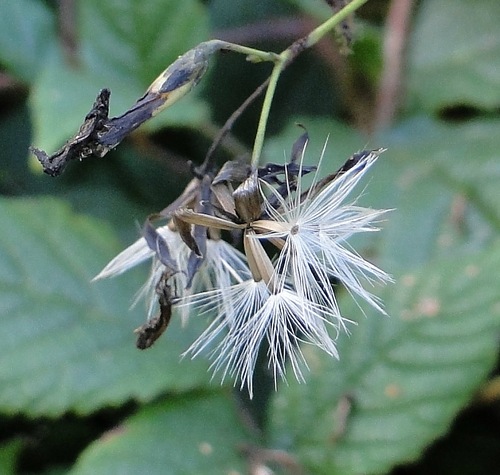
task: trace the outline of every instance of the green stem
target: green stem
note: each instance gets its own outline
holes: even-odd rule
[[[276,57],[275,65],[271,74],[269,85],[267,89],[260,116],[253,148],[251,163],[252,169],[258,166],[263,146],[265,134],[271,106],[278,80],[282,72],[289,62],[292,59],[299,53],[315,44],[348,16],[369,0],[353,0],[341,10],[315,29],[302,40],[293,44]],[[296,48],[298,44],[301,48]]]
[[[306,40],[306,48],[310,47],[317,43],[323,36],[329,32],[337,25],[344,20],[351,14],[359,8],[369,0],[353,0],[348,4],[341,10],[334,15],[307,35]]]
[[[252,153],[251,164],[252,169],[258,166],[263,145],[268,120],[272,102],[276,88],[278,80],[285,65],[285,61],[281,58],[280,54],[280,61],[276,63],[272,71],[263,104],[259,120]]]
[[[244,54],[248,56],[248,60],[255,62],[265,61],[276,62],[279,58],[277,54],[272,52],[267,52],[244,46],[219,40],[213,40],[220,43],[222,49],[239,53]]]

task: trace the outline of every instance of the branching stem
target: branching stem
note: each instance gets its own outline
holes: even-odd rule
[[[369,0],[353,0],[341,10],[315,29],[305,37],[295,42],[276,57],[275,65],[271,74],[269,83],[264,100],[258,125],[251,160],[251,167],[258,167],[261,154],[271,106],[277,83],[282,72],[291,61],[302,51],[314,45],[328,33],[337,25],[344,20],[352,13]]]

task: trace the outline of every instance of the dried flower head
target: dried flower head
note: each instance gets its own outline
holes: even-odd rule
[[[145,236],[117,256],[97,277],[116,275],[149,258],[153,258],[152,273],[141,293],[154,303],[158,296],[165,301],[165,287],[169,290],[168,301],[184,315],[192,314],[213,319],[208,327],[185,353],[194,357],[203,352],[209,353],[214,371],[235,379],[252,394],[254,370],[260,347],[267,347],[268,367],[276,383],[279,378],[286,379],[288,364],[297,380],[303,380],[302,370],[307,365],[301,349],[301,343],[316,345],[338,359],[335,339],[340,331],[347,331],[347,320],[341,315],[332,282],[340,281],[353,297],[359,297],[383,313],[381,301],[365,288],[391,279],[386,273],[357,254],[346,242],[352,234],[378,230],[374,225],[386,211],[360,207],[350,193],[384,150],[356,152],[336,173],[319,180],[319,167],[304,167],[303,159],[307,138],[305,133],[294,146],[290,163],[283,165],[269,164],[258,170],[244,172],[237,164],[226,165],[217,177],[198,180],[197,191],[183,194],[187,197],[168,209],[169,225],[157,228],[146,227]],[[244,254],[219,237],[222,230],[241,234]],[[312,183],[306,190],[302,177],[314,171]],[[265,241],[275,248],[275,254],[270,256],[263,247]],[[155,324],[163,321],[149,310]]]

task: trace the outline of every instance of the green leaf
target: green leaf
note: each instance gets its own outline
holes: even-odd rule
[[[71,474],[76,475],[104,473],[136,474],[140,473],[168,475],[217,474],[244,473],[244,465],[238,453],[243,443],[249,442],[236,413],[235,401],[225,395],[217,394],[201,396],[184,396],[180,398],[172,398],[156,405],[143,408],[114,431],[106,434],[84,451]]]
[[[500,106],[500,37],[498,33],[498,20],[500,16],[500,3],[496,0],[483,0],[472,2],[465,0],[426,0],[420,7],[411,41],[409,64],[409,90],[412,104],[417,108],[433,111],[449,106],[470,106],[492,110]]]
[[[0,359],[0,409],[5,413],[20,412],[31,415],[56,415],[69,410],[84,414],[106,405],[121,404],[131,399],[148,401],[163,391],[182,391],[207,385],[210,376],[207,372],[208,363],[202,359],[181,361],[179,356],[199,334],[201,321],[193,321],[184,329],[174,314],[172,325],[152,349],[142,352],[135,348],[135,337],[132,331],[145,321],[145,309],[139,307],[132,312],[129,308],[136,292],[142,283],[143,273],[130,273],[112,280],[90,283],[91,279],[121,248],[110,229],[102,222],[73,214],[67,207],[55,200],[37,198],[33,199],[0,201],[0,216],[2,223],[0,238],[0,344],[3,349]]]
[[[81,54],[79,67],[70,67],[58,52],[49,57],[31,96],[33,109],[34,141],[37,147],[50,151],[54,150],[77,131],[100,89],[111,88],[110,115],[120,115],[130,108],[159,74],[180,55],[208,37],[208,19],[204,7],[196,0],[190,0],[182,2],[155,0],[139,1],[133,0],[101,2],[93,0],[79,3],[78,25],[80,32],[79,50]],[[208,111],[204,103],[192,93],[180,102],[153,119],[146,127],[150,130],[166,125],[185,126],[194,126],[207,117]]]
[[[280,388],[272,413],[271,430],[275,444],[296,454],[311,473],[335,475],[386,473],[394,464],[414,460],[428,444],[448,428],[456,413],[469,399],[495,363],[498,347],[498,332],[500,328],[500,308],[498,304],[498,289],[494,282],[500,266],[500,241],[481,252],[456,260],[442,260],[400,277],[395,285],[387,288],[385,301],[390,317],[370,315],[353,329],[351,337],[343,336],[339,339],[340,362],[336,362],[322,353],[306,348],[311,369],[306,384],[298,384],[290,378],[289,386]],[[349,317],[360,314],[355,304],[346,305],[341,301],[342,312]],[[340,415],[338,403],[347,396],[352,400],[351,409]]]
[[[500,202],[498,198],[498,182],[500,175],[498,164],[498,151],[500,147],[500,136],[496,133],[500,124],[499,120],[480,120],[451,125],[427,119],[416,118],[406,122],[378,141],[389,149],[380,158],[361,203],[376,208],[395,208],[382,225],[383,230],[379,238],[378,258],[383,267],[390,272],[402,271],[429,261],[447,256],[458,256],[479,250],[494,239],[500,228]]]
[[[8,475],[17,473],[16,469],[17,461],[19,454],[23,447],[22,439],[12,439],[0,445],[0,473],[4,475]]]
[[[43,2],[30,0],[0,0],[0,58],[0,64],[15,76],[29,84],[33,82],[39,71],[43,66],[47,52],[54,47],[56,43],[55,24],[53,16]]]
[[[208,38],[208,19],[203,5],[197,0],[187,0],[180,2],[173,0],[112,0],[104,2],[97,0],[89,0],[80,4],[80,14],[83,57],[86,64],[95,68],[96,74],[108,78],[112,83],[117,81],[116,88],[124,78],[134,78],[143,88],[147,85],[181,54]]]

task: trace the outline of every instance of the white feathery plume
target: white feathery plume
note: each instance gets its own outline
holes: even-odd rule
[[[229,288],[204,292],[189,297],[180,305],[197,308],[201,315],[212,315],[215,309],[215,315],[211,324],[185,353],[195,357],[208,348],[213,362],[211,366],[215,373],[222,372],[222,382],[228,376],[234,379],[236,385],[239,380],[242,389],[246,385],[251,398],[253,394],[253,374],[259,351],[263,341],[267,342],[268,367],[277,383],[278,378],[286,379],[286,363],[289,363],[295,376],[299,381],[303,381],[302,367],[308,368],[299,344],[302,342],[316,345],[333,357],[338,358],[337,349],[326,327],[333,327],[336,336],[340,328],[329,320],[329,309],[303,299],[294,290],[284,289],[276,293],[272,293],[265,282],[249,279]]]
[[[372,223],[389,210],[375,210],[356,206],[356,200],[346,203],[347,199],[355,186],[377,159],[382,150],[369,152],[363,152],[362,158],[351,168],[334,179],[320,190],[316,190],[317,171],[309,191],[303,195],[300,174],[298,179],[296,192],[290,189],[286,199],[279,195],[275,189],[267,185],[271,193],[279,202],[278,210],[271,206],[265,198],[266,209],[272,221],[261,221],[253,224],[260,229],[254,237],[260,239],[281,239],[284,243],[276,263],[276,268],[285,275],[301,297],[331,309],[331,315],[340,317],[333,288],[330,283],[330,277],[338,278],[351,294],[359,296],[384,314],[379,300],[363,287],[363,282],[373,285],[377,282],[390,282],[392,277],[360,256],[346,244],[346,240],[355,233],[379,230]]]
[[[207,240],[207,246],[205,259],[195,276],[189,288],[187,288],[188,282],[186,271],[191,251],[182,240],[178,232],[172,230],[166,225],[155,229],[166,241],[177,267],[180,271],[173,275],[171,284],[176,298],[182,299],[193,293],[214,289],[222,290],[232,285],[235,281],[250,277],[245,255],[223,240]],[[145,300],[148,310],[148,318],[152,317],[157,310],[158,302],[156,291],[156,285],[166,268],[157,257],[155,252],[148,245],[145,238],[141,237],[110,261],[93,280],[117,276],[142,263],[147,260],[152,258],[151,270],[148,279],[139,291],[132,305],[136,305],[139,300]],[[184,320],[189,312],[185,308],[182,315]]]
[[[147,243],[145,238],[141,237],[121,252],[110,261],[93,280],[99,280],[104,278],[113,277],[121,274],[149,259],[155,255],[155,251],[150,248]],[[165,240],[170,249],[182,249],[183,246],[186,247],[177,232],[173,231],[167,225],[155,229]]]
[[[171,257],[179,271],[169,278],[176,306],[184,316],[196,310],[199,316],[212,317],[212,322],[184,354],[194,357],[204,352],[210,353],[214,373],[222,373],[222,380],[231,376],[253,395],[253,375],[260,347],[264,343],[267,349],[268,365],[276,384],[279,378],[286,379],[288,363],[296,379],[303,382],[302,368],[308,368],[300,344],[314,344],[332,356],[339,358],[334,340],[350,321],[341,316],[331,279],[339,279],[353,297],[360,297],[384,314],[380,300],[362,286],[392,281],[390,276],[355,252],[345,241],[353,234],[379,230],[373,225],[388,210],[375,210],[358,206],[357,199],[350,199],[349,195],[383,150],[357,153],[339,174],[318,181],[319,165],[308,190],[303,192],[302,173],[303,152],[298,173],[290,177],[285,166],[286,193],[261,180],[259,187],[264,200],[265,218],[248,221],[244,224],[187,210],[178,213],[177,217],[188,223],[219,229],[241,229],[244,235],[245,255],[224,241],[208,239],[203,263],[195,274],[189,289],[187,271],[191,252],[178,233],[165,226],[156,229],[169,246]],[[140,238],[110,262],[95,279],[118,275],[153,256],[151,275],[140,293],[148,301],[151,316],[157,300],[156,286],[166,268],[147,244],[145,238]],[[272,263],[260,243],[267,239],[279,249],[277,257]]]

